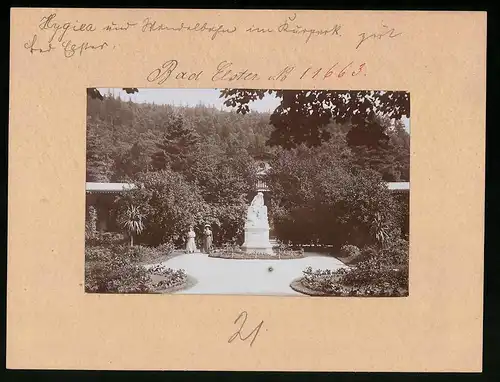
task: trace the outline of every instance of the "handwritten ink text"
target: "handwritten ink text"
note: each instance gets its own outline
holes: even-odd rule
[[[264,33],[270,33],[274,32],[274,29],[268,28],[264,28],[256,27],[253,25],[245,30],[247,31],[246,32]]]
[[[290,74],[294,71],[295,67],[293,66],[286,66],[285,68],[280,71],[277,75],[270,76],[268,79],[272,81],[280,81],[282,82],[286,80]]]
[[[149,18],[143,19],[142,32],[170,31],[175,31],[179,32],[183,31],[194,32],[204,32],[211,33],[211,40],[214,40],[219,34],[223,34],[227,33],[229,34],[233,33],[238,29],[235,27],[224,27],[224,25],[213,25],[211,26],[206,22],[202,24],[197,22],[195,25],[187,25],[183,22],[178,26],[169,26],[164,24],[158,23],[156,21]]]
[[[277,29],[279,33],[291,33],[299,35],[306,35],[307,37],[305,43],[310,42],[309,41],[313,35],[320,36],[326,36],[328,35],[335,36],[333,35],[340,36],[339,32],[342,25],[336,24],[332,27],[328,29],[322,29],[306,28],[298,24],[292,24],[296,18],[296,13],[293,17],[288,17]]]
[[[72,58],[77,52],[81,56],[85,51],[90,50],[103,50],[108,44],[106,41],[98,45],[93,45],[87,42],[73,44],[71,40],[67,40],[61,44],[64,50],[64,56],[67,58]]]
[[[176,59],[166,61],[161,67],[154,69],[147,77],[148,82],[155,82],[158,84],[162,84],[172,76],[180,63]],[[175,72],[174,78],[177,80],[187,80],[191,81],[198,80],[204,71],[202,70],[198,72],[181,71]]]
[[[54,21],[57,15],[55,13],[42,18],[39,24],[39,29],[43,31],[48,30],[52,32],[52,34],[48,41],[49,43],[53,41],[57,34],[59,33],[58,41],[62,42],[64,38],[68,31],[79,32],[92,32],[96,30],[96,27],[91,23],[80,23],[77,21],[74,23],[68,22],[62,23]]]
[[[240,71],[234,72],[231,68],[233,64],[231,62],[223,61],[217,66],[216,73],[212,77],[212,81],[230,81],[247,80],[251,81],[252,80],[258,80],[259,78],[258,74],[251,72],[247,69],[245,69]]]
[[[348,73],[348,69],[352,68],[355,62],[351,61],[350,63],[340,68],[340,70],[336,71],[339,63],[337,62],[326,70],[323,68],[314,69],[310,67],[305,70],[300,77],[301,80],[305,78],[316,79],[320,78],[325,80],[333,76],[339,78],[341,78]],[[351,72],[351,76],[355,76],[359,75],[366,65],[364,62],[359,67]]]
[[[137,25],[137,23],[133,23],[127,22],[124,24],[117,24],[114,22],[110,23],[112,24],[106,25],[105,27],[101,28],[106,31],[126,31],[133,27]]]
[[[55,49],[56,48],[52,46],[52,43],[48,43],[47,47],[43,48],[37,47],[35,46],[38,38],[36,34],[35,34],[32,39],[32,40],[24,44],[24,47],[29,50],[31,54],[35,53],[47,53]]]
[[[37,31],[29,41],[23,40],[24,48],[32,55],[46,55],[54,50],[65,58],[84,56],[85,52],[112,51],[122,42],[128,43],[128,39],[119,40],[120,36],[136,32],[147,35],[156,32],[178,32],[205,35],[210,41],[234,34],[236,39],[240,38],[239,33],[251,34],[256,37],[277,34],[293,36],[307,43],[316,38],[328,36],[338,39],[350,35],[354,42],[351,49],[358,49],[369,40],[393,39],[403,34],[399,31],[382,23],[382,29],[373,33],[364,32],[360,33],[357,25],[345,25],[338,22],[330,22],[326,25],[310,24],[306,26],[299,22],[300,14],[293,13],[281,22],[270,24],[247,23],[233,24],[210,23],[210,20],[197,22],[177,21],[162,23],[151,17],[123,20],[117,19],[100,24],[92,20],[83,21],[62,19],[58,14],[49,12],[34,23]],[[161,85],[169,80],[197,81],[205,75],[214,82],[255,81],[264,80],[284,82],[292,79],[320,81],[362,75],[366,76],[366,61],[360,64],[352,61],[326,63],[322,65],[305,67],[295,64],[284,65],[280,70],[274,70],[266,73],[262,71],[256,72],[250,66],[240,67],[227,60],[220,61],[216,67],[211,69],[204,68],[190,69],[186,68],[173,58],[165,61],[147,75],[147,80]],[[107,38],[98,38],[103,35],[114,36]],[[239,42],[245,45],[246,39]],[[234,38],[231,42],[237,42]]]
[[[241,318],[242,320],[240,327],[228,340],[228,344],[229,343],[233,342],[236,338],[238,338],[242,341],[246,341],[248,339],[253,335],[253,337],[250,343],[250,346],[252,346],[259,332],[263,325],[264,321],[261,321],[247,336],[243,336],[242,333],[243,328],[246,322],[247,318],[248,315],[246,311],[243,311],[236,319],[234,322],[235,325]]]
[[[380,33],[376,33],[368,34],[364,33],[364,32],[359,34],[360,40],[356,47],[357,50],[365,41],[366,41],[370,39],[382,39],[383,37],[394,38],[399,36],[403,33],[400,32],[395,34],[395,30],[394,28],[388,29],[390,28],[386,25],[381,25],[384,29],[384,31]]]

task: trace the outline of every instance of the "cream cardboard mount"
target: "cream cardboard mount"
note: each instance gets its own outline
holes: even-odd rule
[[[483,230],[486,14],[470,12],[413,12],[232,10],[72,9],[14,8],[11,12],[10,79],[7,367],[15,369],[219,370],[346,371],[481,371],[482,358]],[[411,93],[410,295],[405,298],[335,298],[191,295],[118,295],[84,293],[84,253],[87,89],[97,87],[144,88],[382,90],[401,90]]]

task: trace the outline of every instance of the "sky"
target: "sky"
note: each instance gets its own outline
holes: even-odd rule
[[[195,106],[198,104],[202,104],[206,106],[213,106],[218,109],[229,110],[233,109],[223,106],[223,99],[219,98],[220,90],[216,89],[145,89],[141,88],[136,94],[128,94],[120,88],[98,88],[103,95],[109,92],[115,95],[126,101],[130,100],[137,103],[145,103],[166,104],[181,106]],[[280,99],[272,95],[266,94],[263,99],[252,102],[249,106],[251,110],[262,112],[273,112],[276,107],[280,104]],[[409,121],[406,117],[402,119],[408,132],[409,130]]]
[[[208,106],[213,106],[218,109],[229,110],[233,108],[228,108],[223,105],[224,99],[219,98],[220,90],[212,89],[139,89],[139,92],[134,94],[127,94],[121,89],[100,88],[101,93],[107,93],[108,91],[115,92],[115,96],[119,94],[121,98],[128,101],[130,98],[133,102],[142,103],[169,104],[181,106],[194,106],[201,104]],[[261,100],[256,101],[249,105],[251,109],[260,112],[272,112],[279,104],[281,100],[272,95],[267,95]]]

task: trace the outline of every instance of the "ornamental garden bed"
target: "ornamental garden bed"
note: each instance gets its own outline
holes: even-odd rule
[[[384,290],[377,287],[368,285],[359,287],[336,285],[333,290],[328,291],[311,289],[303,283],[304,278],[297,278],[289,285],[293,290],[300,293],[311,296],[334,297],[404,297],[408,296],[408,290],[403,288],[397,288],[394,290]]]
[[[127,250],[122,247],[86,247],[85,280],[85,292],[90,293],[119,293],[134,294],[157,293],[169,293],[190,287],[195,284],[196,280],[186,274],[184,270],[175,270],[160,264],[149,266],[143,264],[145,247],[131,247]],[[149,249],[155,257],[157,253],[163,253],[163,249],[158,252],[153,249]]]
[[[258,259],[267,260],[271,259],[276,260],[295,259],[304,258],[304,251],[302,248],[298,249],[293,249],[289,247],[285,248],[281,247],[275,247],[273,250],[273,254],[254,252],[245,252],[238,247],[233,246],[229,247],[225,247],[221,249],[215,251],[208,256],[213,258],[230,259]]]
[[[111,252],[121,256],[131,261],[139,263],[144,265],[160,263],[177,255],[182,254],[178,251],[174,251],[174,244],[169,242],[156,246],[138,245],[130,246],[125,238],[123,234],[111,232],[105,232],[103,233],[95,234],[92,238],[86,241],[86,259],[92,261],[93,259],[100,258],[104,252]]]
[[[152,283],[151,293],[156,293],[160,294],[165,293],[172,293],[188,289],[196,285],[197,281],[194,277],[188,275],[182,270],[174,270],[170,268],[159,268],[156,266],[148,269]]]
[[[340,250],[340,254],[334,256],[344,264],[349,266],[353,266],[365,259],[366,259],[373,255],[374,248],[367,247],[362,250],[356,246],[352,245],[343,245]]]
[[[352,267],[341,268],[334,271],[328,269],[324,270],[318,269],[314,270],[309,266],[303,273],[303,277],[293,280],[290,286],[295,291],[312,296],[363,297],[403,297],[408,296],[408,264],[404,263],[396,265],[383,263],[380,258],[372,258],[363,261]]]

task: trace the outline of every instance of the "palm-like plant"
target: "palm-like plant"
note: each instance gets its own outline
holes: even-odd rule
[[[139,209],[135,206],[132,205],[127,207],[120,219],[120,225],[128,232],[130,239],[130,246],[134,245],[133,239],[135,235],[139,235],[144,229],[144,224],[143,220],[144,216]]]
[[[389,228],[384,219],[381,213],[377,212],[375,215],[371,225],[371,230],[373,235],[378,243],[383,247],[384,247],[386,243],[389,238]]]

